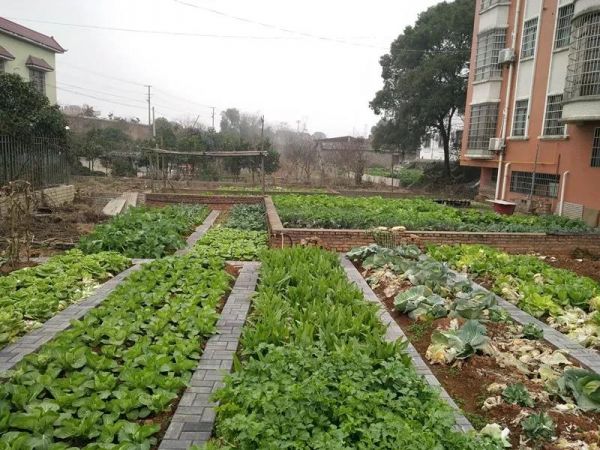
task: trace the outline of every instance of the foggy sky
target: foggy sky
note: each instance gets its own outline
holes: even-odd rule
[[[180,0],[187,3],[304,34],[292,33],[236,19],[186,5],[174,0],[0,0],[0,15],[48,35],[53,35],[68,52],[57,56],[58,97],[60,104],[91,104],[105,116],[110,112],[120,116],[135,116],[147,123],[146,84],[153,85],[156,115],[174,119],[194,119],[200,114],[199,122],[209,126],[211,110],[205,106],[216,106],[218,123],[220,110],[233,106],[247,112],[264,114],[268,123],[286,122],[295,129],[297,120],[305,121],[308,132],[323,131],[329,136],[353,134],[363,135],[378,120],[367,105],[381,85],[379,58],[387,51],[392,40],[408,25],[413,24],[419,12],[438,2],[434,0],[302,0]],[[32,20],[135,29],[247,37],[240,38],[182,36],[88,29],[30,21]],[[304,36],[308,34],[359,44],[352,45]],[[123,81],[107,79],[89,72],[97,72]]]

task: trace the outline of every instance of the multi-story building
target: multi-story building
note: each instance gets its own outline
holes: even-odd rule
[[[544,202],[554,213],[583,219],[594,225],[598,225],[600,206],[600,0],[477,0],[465,122],[465,127],[460,164],[481,167],[481,193],[489,197],[528,204]]]
[[[8,20],[0,17],[0,73],[14,73],[29,81],[34,87],[47,96],[51,103],[55,104],[57,100],[56,92],[55,55],[66,51],[55,39]]]

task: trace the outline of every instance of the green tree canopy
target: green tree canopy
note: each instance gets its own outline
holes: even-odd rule
[[[384,85],[369,105],[376,113],[384,116],[376,131],[379,145],[403,147],[415,139],[405,134],[412,132],[422,139],[434,129],[440,134],[444,144],[446,174],[450,176],[450,142],[453,123],[456,114],[464,111],[466,96],[466,80],[461,73],[469,60],[475,7],[475,0],[456,0],[450,3],[442,2],[421,13],[415,25],[406,27],[403,33],[392,43],[390,53],[381,57],[382,75]]]
[[[0,74],[0,134],[13,136],[23,140],[29,140],[35,137],[49,137],[65,139],[67,122],[57,106],[51,105],[47,97],[35,89],[18,75],[12,74]]]

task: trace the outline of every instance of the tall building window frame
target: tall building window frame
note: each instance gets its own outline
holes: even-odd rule
[[[29,67],[29,80],[32,87],[42,94],[46,96],[46,72],[41,70],[37,70]]]
[[[528,195],[532,194],[536,196],[553,198],[557,198],[560,184],[560,175],[556,174],[536,173],[535,175],[531,172],[512,171],[510,181],[510,192],[519,193]],[[532,184],[534,184],[532,193]]]
[[[563,94],[551,94],[547,96],[545,115],[544,117],[543,136],[549,136],[553,137],[560,136],[564,136],[566,131],[566,127],[564,123],[561,122],[563,107]]]
[[[513,118],[512,137],[525,137],[527,130],[528,126],[529,106],[529,98],[525,99],[520,99],[516,101],[514,109]]]
[[[499,109],[499,103],[495,102],[488,102],[479,104],[471,105],[471,111],[469,123],[469,129],[467,145],[467,150],[489,150],[489,143],[490,139],[495,137],[497,128]]]
[[[536,48],[537,40],[538,26],[539,18],[535,17],[525,21],[523,27],[523,32],[521,42],[521,50],[520,59],[522,60],[534,57]]]
[[[593,137],[592,148],[591,167],[600,168],[600,127],[596,128]]]
[[[569,101],[575,99],[593,96],[600,96],[600,11],[594,11],[580,15],[573,20],[573,24],[569,54],[569,60],[567,71],[564,100]]]
[[[475,75],[474,79],[476,82],[494,79],[500,79],[502,74],[502,69],[498,62],[499,51],[506,47],[506,28],[494,28],[477,34],[477,45],[475,69]]]
[[[497,5],[502,4],[508,5],[510,4],[510,0],[481,0],[480,9],[480,13],[485,11]]]
[[[554,44],[554,50],[559,50],[566,49],[570,46],[572,33],[572,20],[574,13],[574,2],[569,4],[565,5],[558,8]]]

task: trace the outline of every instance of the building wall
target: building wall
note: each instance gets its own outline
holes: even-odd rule
[[[504,199],[517,201],[529,195],[509,191],[512,171],[533,172],[560,175],[558,198],[540,197],[536,199],[549,202],[554,212],[559,210],[560,189],[565,186],[564,202],[581,206],[581,213],[574,214],[593,224],[599,223],[594,217],[600,210],[600,168],[591,167],[592,149],[594,130],[600,126],[600,122],[568,123],[564,137],[543,137],[547,99],[548,95],[562,94],[565,87],[566,68],[570,49],[554,50],[555,30],[558,8],[572,2],[568,0],[521,0],[521,8],[517,29],[513,30],[517,0],[512,0],[506,19],[508,25],[506,47],[510,47],[514,31],[517,56],[507,111],[507,137],[504,163],[510,163],[507,169],[504,164],[500,181],[506,185]],[[477,49],[477,35],[483,23],[481,19],[489,15],[479,13],[481,0],[477,0],[467,105],[495,98],[500,101],[496,138],[501,136],[508,81],[508,68],[503,69],[501,82],[474,83]],[[491,185],[491,171],[498,168],[498,155],[485,160],[467,157],[467,148],[471,110],[468,106],[465,119],[466,124],[461,155],[461,164],[482,167],[481,187],[489,194]],[[538,16],[538,25],[535,56],[521,62],[520,57],[524,21]],[[515,101],[529,98],[528,121],[524,137],[511,137],[513,130]],[[600,0],[589,0],[593,3],[600,5]]]
[[[141,124],[116,120],[109,120],[105,119],[76,116],[66,116],[71,132],[83,134],[89,131],[99,129],[116,128],[121,130],[130,138],[134,140],[148,140],[152,138],[152,130],[149,126]]]
[[[5,73],[14,73],[20,75],[24,80],[29,81],[29,69],[25,66],[26,61],[30,55],[36,57],[44,59],[55,70],[50,72],[46,72],[45,80],[46,82],[46,95],[52,104],[57,104],[56,80],[56,68],[55,53],[27,42],[2,33],[0,33],[0,45],[10,52],[15,57],[14,61],[5,61]]]

